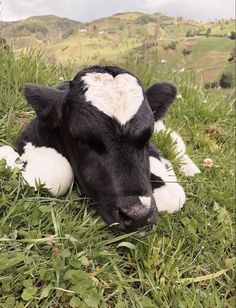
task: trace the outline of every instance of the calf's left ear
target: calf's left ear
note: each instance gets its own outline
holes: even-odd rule
[[[167,110],[176,97],[177,91],[176,87],[173,84],[164,82],[162,83],[156,83],[151,86],[145,90],[148,101],[149,104],[152,110],[154,115],[155,121],[157,121],[162,118],[165,114]]]
[[[33,84],[28,83],[24,85],[22,92],[28,103],[32,106],[36,113],[39,118],[44,119],[50,122],[54,126],[52,127],[57,127],[62,117],[63,106],[65,101],[65,99],[67,92],[57,89],[40,86]]]

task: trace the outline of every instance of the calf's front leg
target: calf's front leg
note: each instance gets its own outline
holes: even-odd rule
[[[160,156],[157,151],[152,148],[149,158],[150,164],[151,178],[151,182],[153,190],[153,194],[159,211],[166,211],[170,213],[174,213],[182,208],[185,202],[186,198],[184,190],[182,186],[177,183],[177,179],[171,163],[166,159]]]

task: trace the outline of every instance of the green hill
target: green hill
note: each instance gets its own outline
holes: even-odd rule
[[[223,71],[234,71],[234,61],[227,62],[233,50],[235,42],[228,37],[234,29],[234,20],[221,20],[205,24],[192,20],[187,20],[180,17],[176,18],[167,16],[161,13],[147,14],[136,12],[128,12],[126,13],[119,13],[112,16],[99,19],[88,23],[84,23],[51,15],[45,16],[35,16],[22,21],[0,23],[0,35],[6,39],[16,52],[29,47],[42,49],[49,58],[64,63],[70,61],[78,65],[84,64],[113,63],[123,63],[131,56],[140,61],[145,61],[145,54],[150,51],[156,53],[156,60],[160,65],[160,69],[163,69],[163,64],[176,70],[193,70],[202,74],[204,83],[218,80]]]

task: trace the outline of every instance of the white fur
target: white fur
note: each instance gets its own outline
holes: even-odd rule
[[[140,196],[139,198],[141,202],[146,208],[150,208],[151,206],[151,197]]]
[[[126,73],[120,74],[115,77],[107,73],[98,73],[87,73],[82,79],[85,83],[88,88],[85,94],[86,100],[92,103],[92,105],[109,116],[115,118],[123,125],[131,119],[137,112],[143,101],[143,91],[138,83],[136,78]]]
[[[174,131],[170,135],[173,141],[174,145],[174,149],[176,156],[176,157],[180,158],[181,164],[181,170],[185,175],[186,176],[194,176],[197,174],[201,173],[200,169],[196,166],[186,153],[186,148],[183,140],[179,134]]]
[[[185,202],[186,196],[185,198],[185,193],[182,187],[175,181],[177,180],[171,163],[167,159],[161,158],[161,161],[154,157],[149,157],[151,173],[155,175],[160,177],[166,184],[158,188],[154,189],[153,194],[159,211],[167,211],[170,213],[176,212],[182,208]]]
[[[36,188],[37,183],[44,184],[47,189],[53,194],[51,195],[59,196],[65,194],[70,187],[73,182],[74,177],[72,168],[67,159],[60,154],[55,149],[46,147],[36,147],[29,143],[24,147],[24,154],[20,157],[22,162],[27,162],[26,167],[22,170],[22,174],[26,182],[32,187]]]
[[[178,158],[185,154],[186,152],[186,147],[184,142],[182,138],[177,132],[174,131],[170,133],[171,138],[173,143],[174,143],[174,151],[176,155],[177,159]]]
[[[197,167],[187,154],[186,154],[181,157],[181,166],[180,168],[182,172],[183,172],[185,176],[192,177],[196,175],[197,174],[201,173],[200,169]]]
[[[185,202],[185,193],[182,187],[177,183],[166,183],[166,185],[154,190],[153,194],[159,211],[166,211],[170,213],[173,213],[180,210],[183,206]]]
[[[160,121],[156,121],[154,125],[154,132],[157,133],[161,131],[166,132],[167,130],[162,120],[158,120]]]
[[[12,147],[4,145],[6,146],[0,146],[0,160],[4,160],[6,161],[6,165],[11,168],[18,167],[20,167],[20,164],[16,163],[16,161],[19,157],[19,155]]]
[[[173,182],[177,182],[177,178],[176,176],[172,165],[171,162],[163,157],[159,158],[161,159],[161,161],[165,167],[169,178],[171,178],[172,183]]]
[[[170,132],[170,136],[172,140],[174,148],[174,152],[176,155],[176,157],[180,159],[181,165],[180,169],[184,174],[184,175],[188,177],[192,176],[192,177],[202,172],[200,170],[189,157],[186,153],[186,147],[184,142],[182,138],[177,132],[173,131],[172,132],[168,129],[165,126],[162,120],[160,120],[155,122],[154,128],[154,132],[157,133],[161,131],[166,133]]]

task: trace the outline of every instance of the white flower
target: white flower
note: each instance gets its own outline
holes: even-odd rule
[[[62,75],[60,78],[59,76],[59,81],[64,81],[64,77]]]
[[[178,93],[176,97],[178,99],[183,99],[182,95],[180,94],[182,93]]]
[[[203,167],[204,166],[206,168],[212,168],[214,164],[212,159],[208,158],[204,159]]]

